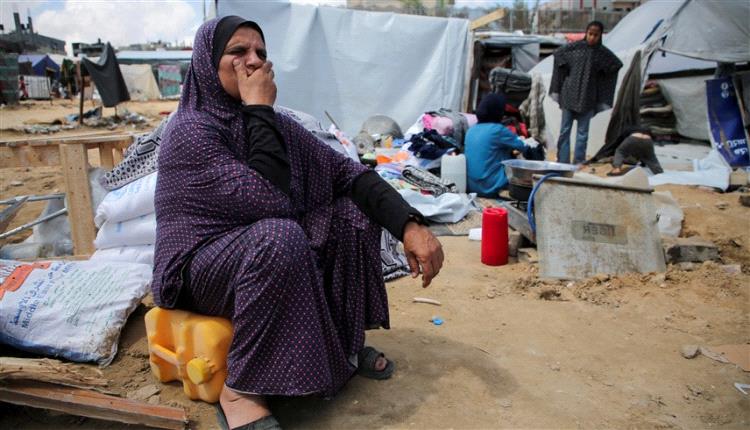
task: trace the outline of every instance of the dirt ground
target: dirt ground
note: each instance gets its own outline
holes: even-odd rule
[[[382,382],[355,377],[335,399],[272,399],[271,406],[284,428],[462,428],[747,428],[750,424],[750,396],[738,392],[733,383],[750,383],[750,374],[731,364],[721,363],[702,356],[687,360],[680,353],[682,345],[750,344],[750,210],[738,203],[739,192],[721,193],[699,187],[661,186],[657,190],[670,190],[685,212],[683,236],[699,235],[718,244],[722,261],[684,267],[670,266],[666,274],[633,274],[614,277],[600,276],[574,283],[539,279],[536,264],[515,263],[496,268],[480,264],[480,244],[463,237],[441,237],[446,256],[444,268],[431,287],[423,291],[418,281],[406,277],[387,284],[391,307],[391,330],[370,331],[367,342],[385,351],[398,367],[392,379]],[[152,383],[160,386],[159,403],[186,408],[193,429],[217,429],[213,406],[186,399],[179,383],[159,384],[150,374],[143,319],[149,300],[132,314],[121,338],[118,356],[113,364],[103,370],[114,391],[124,394]],[[0,428],[36,429],[57,428],[90,429],[124,429],[133,427],[0,403]],[[0,199],[23,194],[64,192],[62,178],[55,168],[0,169]],[[2,129],[18,126],[19,121],[50,120],[75,110],[68,107],[50,108],[34,103],[32,107],[0,111]],[[176,102],[130,103],[127,108],[149,116],[155,125],[163,111],[175,109]],[[10,227],[35,218],[42,205],[26,209]],[[0,130],[1,140],[26,138],[17,131]],[[442,306],[413,303],[414,296],[440,300]],[[724,264],[741,264],[741,273],[728,272]],[[436,315],[446,321],[439,327],[429,321]],[[87,128],[76,130],[75,135],[98,130]],[[597,174],[607,171],[607,166],[597,166]],[[5,349],[0,354],[23,354]]]

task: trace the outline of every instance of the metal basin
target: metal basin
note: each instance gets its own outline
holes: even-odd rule
[[[516,159],[506,160],[502,162],[505,168],[506,175],[511,184],[528,187],[533,187],[533,181],[532,176],[535,174],[543,175],[549,173],[558,173],[564,177],[573,177],[574,172],[578,169],[576,165],[545,161],[526,160]]]

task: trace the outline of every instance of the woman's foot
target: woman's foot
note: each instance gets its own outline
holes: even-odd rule
[[[220,395],[220,405],[223,411],[230,429],[233,429],[258,420],[271,414],[263,396],[240,393],[224,386]]]
[[[387,359],[384,354],[371,347],[367,346],[358,353],[358,366],[357,373],[365,377],[373,379],[387,379],[391,377],[395,369],[395,363]]]

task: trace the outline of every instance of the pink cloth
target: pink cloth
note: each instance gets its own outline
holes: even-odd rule
[[[478,120],[475,114],[467,113],[462,113],[467,120],[469,128],[477,124]]]

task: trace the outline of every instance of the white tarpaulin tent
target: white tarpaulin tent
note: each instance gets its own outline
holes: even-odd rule
[[[391,117],[405,130],[424,111],[442,108],[460,109],[468,74],[466,65],[470,44],[468,19],[440,18],[294,4],[283,1],[250,2],[239,0],[218,1],[217,16],[238,15],[257,22],[263,30],[270,59],[273,63],[278,89],[277,104],[306,112],[323,120],[326,110],[344,131],[353,135],[359,131],[362,124],[370,115],[381,114]]]
[[[694,61],[670,53],[678,53],[699,60],[740,62],[750,61],[749,31],[750,15],[750,2],[741,1],[691,0],[648,1],[625,16],[611,32],[604,37],[604,44],[622,60],[624,65],[618,74],[618,88],[636,51],[641,50],[646,56],[659,46],[660,39],[666,37],[663,47],[671,54],[661,57],[660,51],[654,54],[653,63],[660,73],[691,69],[703,69],[709,64],[705,61]],[[594,117],[590,125],[587,155],[592,156],[603,145],[612,110],[607,110]],[[553,138],[550,143],[554,145],[559,134],[561,112],[557,103],[547,97],[544,101],[545,117],[549,135]],[[552,75],[553,59],[551,55],[536,66],[530,73],[540,73],[547,89]],[[642,64],[644,80],[652,65],[645,60]],[[705,90],[701,90],[702,97],[690,102],[705,105]],[[689,44],[683,43],[681,39],[690,40]],[[705,124],[706,119],[702,118],[701,123]]]
[[[131,100],[139,101],[143,101],[160,99],[161,95],[150,65],[146,64],[136,64],[130,65],[120,64],[119,66],[129,93]]]

